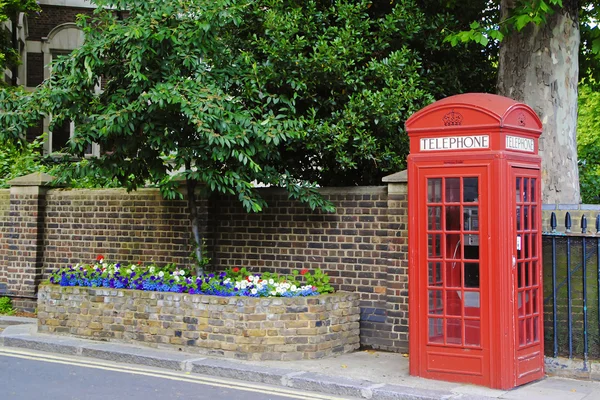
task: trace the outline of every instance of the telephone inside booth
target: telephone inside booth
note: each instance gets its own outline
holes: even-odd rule
[[[448,341],[454,340],[456,344],[467,343],[480,344],[480,319],[468,320],[463,317],[480,317],[479,268],[480,249],[478,191],[478,179],[474,177],[466,177],[445,180],[448,206],[446,208],[446,230],[450,231],[446,236],[446,287],[450,289],[446,291],[446,315],[461,317],[447,320],[446,332]],[[464,323],[464,339],[461,335]]]
[[[429,224],[431,230],[441,233],[429,235],[430,247],[435,249],[431,255],[429,278],[430,294],[430,313],[434,315],[445,315],[444,319],[430,319],[429,339],[430,343],[443,343],[457,345],[479,346],[481,342],[480,323],[480,237],[479,214],[479,178],[474,176],[460,177],[434,178],[429,180]]]

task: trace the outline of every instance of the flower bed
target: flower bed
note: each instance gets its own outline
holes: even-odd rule
[[[94,264],[69,266],[58,270],[50,275],[50,282],[62,286],[104,287],[108,288],[198,294],[207,294],[221,296],[282,297],[312,296],[334,291],[329,282],[329,277],[320,270],[311,273],[307,270],[294,271],[289,275],[281,276],[273,273],[253,274],[243,268],[233,268],[218,274],[204,274],[200,276],[190,276],[190,272],[172,265],[168,265],[164,267],[135,265],[122,265],[118,263],[108,263],[104,261],[104,257],[100,255]],[[304,284],[299,283],[298,279],[302,279]]]
[[[321,358],[330,355],[353,351],[359,347],[359,302],[357,293],[348,293],[287,297],[230,296],[226,297],[173,292],[169,293],[136,290],[84,287],[68,287],[44,284],[40,286],[38,296],[38,332],[69,335],[91,339],[145,344],[154,347],[164,347],[211,355],[221,355],[233,358],[259,360],[289,360]]]

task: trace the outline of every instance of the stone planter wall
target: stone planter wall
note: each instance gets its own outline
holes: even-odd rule
[[[241,359],[264,360],[283,360],[314,359],[355,350],[359,348],[359,294],[339,292],[335,294],[310,297],[290,298],[271,298],[225,297],[97,288],[63,287],[52,285],[41,285],[38,298],[38,332],[74,336],[91,339],[145,344],[154,347],[174,348],[197,353],[219,355]]]

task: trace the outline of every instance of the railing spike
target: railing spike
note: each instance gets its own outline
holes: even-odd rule
[[[557,221],[555,212],[552,212],[551,214],[550,223],[551,231],[552,233],[556,233],[557,223]],[[600,215],[599,213],[597,220],[597,224],[599,223],[600,223]],[[600,229],[598,225],[597,226],[597,229]]]
[[[587,231],[587,218],[584,214],[581,219],[581,224],[582,234],[585,234]]]
[[[567,212],[565,216],[565,224],[566,232],[569,233],[571,232],[572,223],[571,220],[571,216],[569,212]]]
[[[600,214],[598,214],[596,218],[596,233],[599,234],[600,234]]]

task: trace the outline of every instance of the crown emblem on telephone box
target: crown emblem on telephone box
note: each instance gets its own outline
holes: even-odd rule
[[[446,126],[458,126],[462,124],[463,120],[463,116],[459,113],[452,110],[452,111],[444,115],[443,119],[445,127]]]

